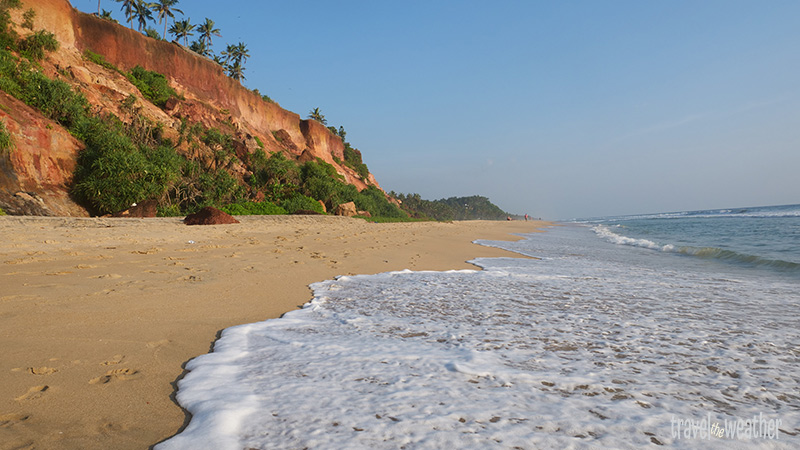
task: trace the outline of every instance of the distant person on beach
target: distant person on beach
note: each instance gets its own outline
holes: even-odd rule
[[[528,221],[529,219],[529,218],[528,214],[525,214],[524,217],[525,221]]]

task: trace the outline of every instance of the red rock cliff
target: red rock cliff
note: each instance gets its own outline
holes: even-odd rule
[[[316,121],[303,120],[300,116],[262,98],[225,74],[219,65],[174,43],[154,40],[123,26],[75,10],[67,0],[22,0],[24,9],[33,8],[36,12],[36,29],[45,29],[54,33],[61,44],[60,50],[44,63],[45,73],[58,78],[66,71],[72,77],[66,80],[82,91],[97,109],[118,113],[118,102],[136,90],[122,76],[83,59],[81,55],[86,50],[102,55],[107,61],[123,70],[128,70],[137,65],[165,75],[173,87],[185,98],[166,112],[147,106],[144,111],[149,117],[177,128],[180,117],[188,117],[209,127],[225,121],[234,125],[237,136],[244,144],[240,150],[250,152],[256,148],[255,138],[262,142],[266,152],[282,151],[296,156],[317,157],[333,165],[346,181],[362,189],[368,185],[351,169],[336,163],[334,159],[343,160],[343,142]],[[16,141],[31,141],[30,135],[40,135],[35,139],[52,143],[38,148],[38,152],[29,146],[18,146],[12,151],[8,161],[2,163],[0,186],[7,193],[0,197],[0,204],[9,207],[8,198],[15,196],[14,188],[36,195],[38,186],[48,186],[49,191],[39,194],[46,207],[37,213],[68,214],[81,214],[81,209],[70,203],[66,192],[80,144],[71,139],[67,133],[55,124],[48,123],[43,127],[45,119],[18,121],[15,112],[10,132]],[[30,159],[53,162],[48,170],[31,171]],[[11,211],[16,213],[37,214],[30,209]],[[14,111],[24,106],[12,101]],[[378,186],[371,174],[369,183]],[[25,111],[33,118],[36,111]],[[10,101],[3,97],[3,105]]]

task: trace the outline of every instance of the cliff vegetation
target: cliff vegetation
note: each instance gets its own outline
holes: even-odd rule
[[[147,23],[154,18],[144,9],[126,14],[131,30],[112,21],[108,12],[92,15],[78,12],[65,0],[0,0],[0,208],[11,214],[64,215],[101,215],[119,212],[144,201],[156,202],[158,215],[184,215],[212,205],[234,214],[325,213],[352,201],[361,215],[402,220],[410,217],[446,220],[468,218],[457,208],[444,206],[443,201],[427,202],[414,195],[395,197],[384,192],[367,168],[360,151],[347,142],[344,127],[330,127],[318,107],[305,118],[283,109],[267,96],[241,86],[248,54],[245,43],[230,45],[218,56],[210,49],[211,37],[220,35],[210,18],[196,26],[174,17],[177,8],[158,13],[167,33],[167,18],[173,17],[172,33],[177,41],[167,42]],[[488,214],[487,202],[497,210],[484,218],[506,217],[486,199],[473,204]],[[188,37],[195,26],[202,36],[188,47]],[[137,20],[140,32],[131,29]]]

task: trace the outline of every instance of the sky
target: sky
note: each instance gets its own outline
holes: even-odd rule
[[[251,56],[245,64],[245,86],[268,95],[283,107],[304,117],[318,106],[331,126],[344,126],[349,143],[362,151],[364,161],[386,192],[418,193],[425,199],[483,195],[508,212],[552,219],[800,203],[800,25],[800,1],[697,1],[583,0],[557,1],[341,0],[337,1],[183,0],[176,4],[193,23],[214,19],[223,37],[213,39],[217,54],[228,44],[245,43]],[[120,2],[101,0],[101,5],[124,23]],[[71,0],[74,7],[86,12],[96,12],[97,0]]]

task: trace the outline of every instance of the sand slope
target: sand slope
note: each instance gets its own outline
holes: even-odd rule
[[[470,244],[475,239],[515,239],[510,233],[532,232],[542,222],[497,222],[477,221],[449,223],[372,224],[356,219],[322,216],[239,217],[241,225],[184,226],[179,219],[105,219],[0,217],[0,432],[0,449],[37,448],[91,449],[144,449],[176,433],[189,418],[173,401],[176,382],[186,361],[210,350],[219,332],[226,327],[278,317],[311,299],[308,284],[344,274],[375,273],[401,269],[432,270],[475,268],[464,261],[480,256],[509,256],[505,251]]]

